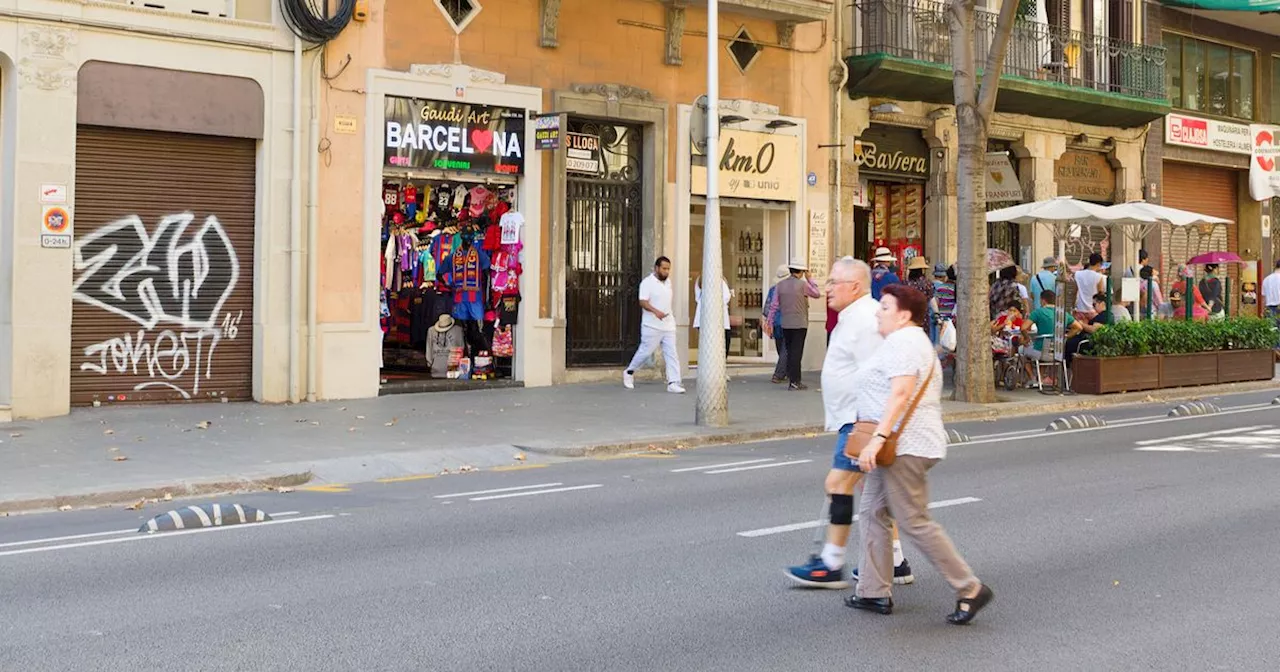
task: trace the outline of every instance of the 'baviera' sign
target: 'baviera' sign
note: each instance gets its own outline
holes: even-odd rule
[[[510,174],[523,174],[525,148],[526,112],[520,109],[387,96],[385,104],[384,165],[393,167]]]

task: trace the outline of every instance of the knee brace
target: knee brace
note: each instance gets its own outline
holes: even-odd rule
[[[830,522],[834,525],[846,526],[851,525],[853,521],[854,509],[853,499],[852,495],[835,494],[831,495],[830,514]]]

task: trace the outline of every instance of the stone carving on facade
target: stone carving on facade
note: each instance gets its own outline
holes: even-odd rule
[[[77,77],[77,69],[72,57],[78,38],[74,31],[43,25],[27,24],[22,26],[20,40],[26,54],[17,62],[20,85],[28,87],[34,87],[46,91],[57,91],[74,87]]]
[[[558,22],[561,4],[561,0],[540,0],[540,46],[544,48],[558,48]]]
[[[686,10],[683,5],[674,2],[667,5],[666,10],[665,53],[664,62],[668,65],[678,66],[683,64],[682,53],[682,42],[686,21]]]
[[[792,49],[794,46],[794,38],[796,26],[796,22],[786,21],[777,21],[777,41],[780,46],[787,49]]]
[[[653,101],[652,93],[646,89],[618,84],[574,84],[569,88],[575,94],[599,97],[604,99],[608,116],[619,116],[620,107],[623,101],[646,103]]]
[[[21,39],[23,45],[29,50],[28,55],[53,59],[67,60],[68,52],[77,45],[77,35],[73,31],[49,26],[34,24],[24,24]]]
[[[730,112],[747,113],[754,116],[778,116],[781,110],[778,106],[760,102],[743,99],[727,99],[720,102],[720,110]]]
[[[409,74],[424,79],[438,80],[456,85],[479,84],[505,84],[505,74],[475,68],[461,64],[412,64],[409,70]]]

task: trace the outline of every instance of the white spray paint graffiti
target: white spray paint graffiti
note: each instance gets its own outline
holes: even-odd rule
[[[216,348],[224,340],[236,340],[243,313],[221,315],[221,309],[235,289],[240,269],[232,243],[217,218],[209,215],[191,237],[183,239],[195,218],[190,212],[163,217],[151,235],[138,216],[129,216],[106,225],[79,239],[75,245],[73,299],[137,322],[141,329],[86,346],[80,370],[99,373],[144,376],[150,379],[134,386],[135,391],[159,387],[171,389],[188,399],[199,394],[201,381],[211,378]],[[156,333],[157,325],[174,325]]]

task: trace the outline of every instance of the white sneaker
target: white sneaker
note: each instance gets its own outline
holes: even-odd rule
[[[623,377],[623,384],[625,388],[630,389],[634,389],[634,373],[624,372]]]
[[[684,394],[687,390],[678,383],[669,383],[667,387],[667,392],[675,394]]]

